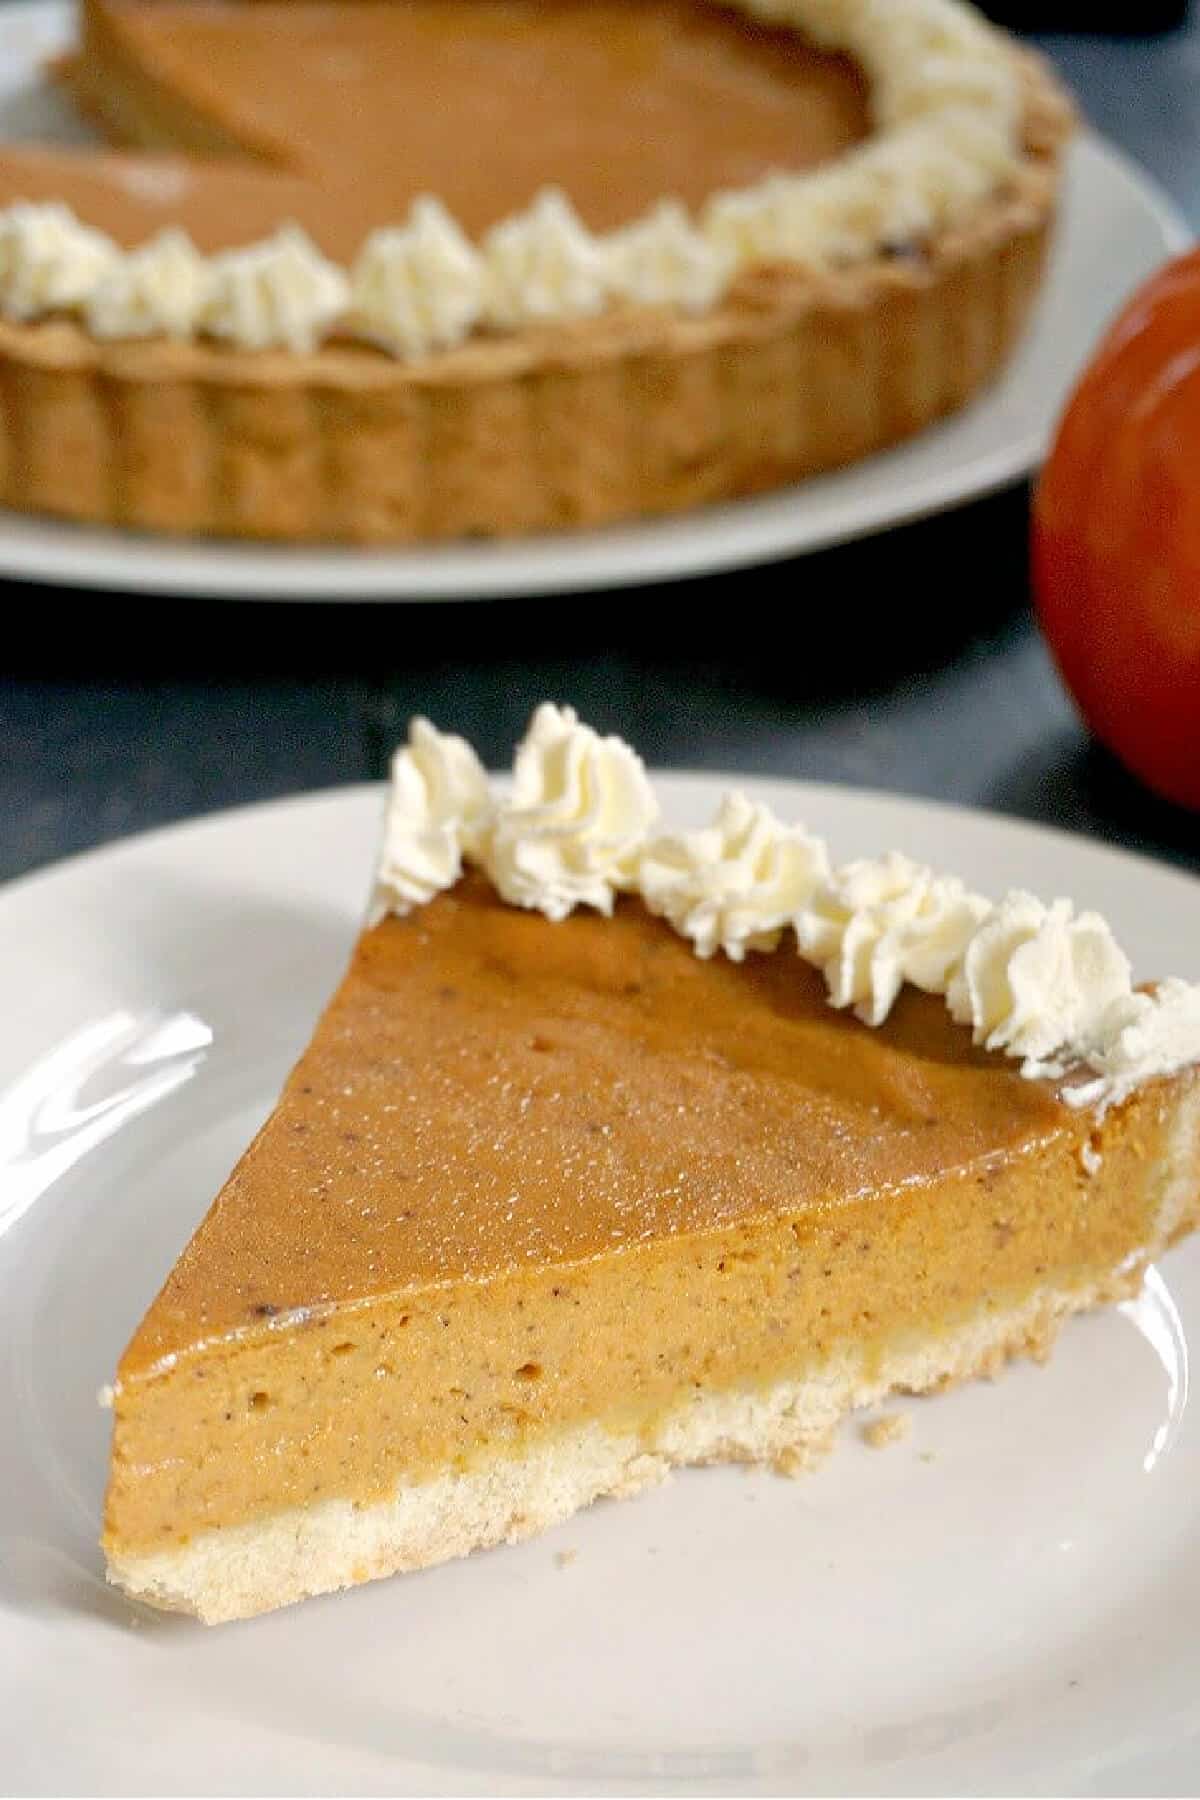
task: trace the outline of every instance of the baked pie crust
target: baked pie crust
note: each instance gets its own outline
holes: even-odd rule
[[[583,528],[639,516],[662,515],[769,489],[854,461],[910,435],[964,404],[999,371],[1021,332],[1041,283],[1072,112],[1044,65],[1012,46],[1021,91],[1020,153],[1010,177],[954,227],[936,232],[914,251],[886,251],[841,269],[766,261],[742,267],[707,311],[619,302],[596,314],[473,334],[457,345],[406,360],[340,337],[310,350],[242,350],[204,337],[101,340],[76,316],[0,320],[0,500],[16,509],[145,530],[282,540],[384,544]]]

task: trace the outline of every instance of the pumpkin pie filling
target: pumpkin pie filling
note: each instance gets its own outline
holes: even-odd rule
[[[848,58],[820,53],[785,29],[750,29],[732,13],[677,0],[455,0],[455,34],[445,32],[446,0],[407,0],[399,6],[347,0],[333,8],[282,1],[141,4],[136,0],[91,0],[85,10],[83,51],[60,66],[60,76],[117,141],[152,153],[69,151],[18,144],[0,150],[0,204],[65,202],[80,219],[131,249],[167,226],[180,226],[206,254],[262,239],[286,223],[299,223],[330,258],[349,265],[371,229],[399,222],[417,197],[434,193],[475,236],[522,208],[546,185],[559,185],[594,230],[618,229],[671,193],[696,207],[720,187],[748,185],[772,169],[810,170],[866,139],[870,129],[866,79]]]
[[[620,902],[612,920],[579,913],[559,925],[503,904],[480,875],[404,919],[387,918],[363,935],[346,979],[268,1121],[181,1259],[120,1363],[105,1543],[114,1564],[178,1551],[205,1534],[337,1500],[368,1508],[404,1487],[503,1466],[584,1428],[623,1437],[652,1454],[695,1406],[729,1395],[745,1402],[836,1368],[860,1391],[932,1385],[1023,1349],[1046,1349],[1063,1311],[1133,1289],[1159,1232],[1180,1098],[1153,1083],[1097,1123],[1064,1103],[1054,1082],[1025,1080],[1004,1058],[976,1049],[936,997],[907,990],[878,1030],[830,1010],[819,976],[788,954],[705,961],[636,898]],[[962,1368],[938,1352],[975,1331],[985,1348]],[[809,1460],[825,1446],[821,1441],[776,1447],[780,1463]]]
[[[67,82],[118,141],[158,149],[245,152],[336,190],[364,190],[376,224],[397,224],[420,194],[436,194],[472,236],[527,206],[542,187],[561,187],[587,225],[598,232],[624,226],[669,194],[697,209],[718,188],[747,186],[771,170],[809,170],[865,140],[871,130],[866,80],[850,59],[820,52],[790,30],[760,26],[695,0],[453,0],[453,30],[447,31],[447,0],[411,0],[384,6],[365,0],[315,7],[290,0],[195,0],[148,6],[135,0],[88,0],[82,56],[65,66]]]

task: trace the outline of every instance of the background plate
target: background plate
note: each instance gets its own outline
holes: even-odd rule
[[[1020,479],[1038,463],[1068,388],[1105,322],[1144,276],[1191,240],[1188,228],[1158,187],[1114,149],[1085,134],[1071,154],[1062,226],[1046,293],[1031,332],[1001,382],[968,409],[906,444],[848,469],[763,497],[707,509],[676,519],[554,537],[409,550],[293,549],[153,539],[0,513],[0,575],[98,588],[270,599],[425,600],[563,592],[658,582],[759,563],[827,546],[942,510]],[[73,8],[62,0],[25,0],[0,11],[0,137],[87,141],[87,134],[40,74],[43,61],[72,40]]]
[[[1200,1331],[1200,1243],[1176,1250],[1136,1304],[1071,1324],[1052,1362],[909,1407],[912,1439],[879,1456],[850,1431],[826,1469],[797,1483],[726,1469],[689,1472],[637,1502],[598,1505],[541,1539],[217,1631],[136,1609],[104,1585],[96,1546],[108,1427],[94,1397],[150,1296],[270,1102],[338,973],[355,929],[374,851],[382,791],[355,789],[228,815],[129,842],[11,886],[0,895],[6,988],[0,1036],[0,1782],[14,1792],[535,1792],[1194,1792],[1200,1681],[1200,1419],[1188,1400],[1187,1340]],[[1025,825],[890,797],[799,784],[742,782],[748,791],[829,834],[839,855],[901,845],[996,893],[1014,882],[1102,907],[1129,946],[1138,970],[1200,975],[1196,881],[1133,857]],[[663,777],[667,814],[682,825],[707,818],[723,778]]]

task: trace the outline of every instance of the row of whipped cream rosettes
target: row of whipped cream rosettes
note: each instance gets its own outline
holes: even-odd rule
[[[823,841],[737,792],[726,795],[710,827],[681,833],[660,832],[658,802],[641,760],[621,738],[599,736],[569,709],[546,704],[537,709],[515,757],[510,791],[500,800],[470,744],[417,718],[395,759],[371,917],[409,912],[455,884],[467,861],[484,869],[503,900],[560,922],[581,905],[610,914],[618,894],[633,893],[687,938],[701,957],[774,951],[787,941],[824,976],[830,1001],[874,1027],[883,1024],[904,984],[944,997],[953,1019],[971,1028],[975,1043],[1014,1057],[1028,1078],[1072,1076],[1062,1094],[1069,1105],[1105,1108],[1145,1081],[1200,1060],[1200,985],[1168,979],[1151,993],[1134,990],[1130,963],[1103,918],[1060,899],[1048,904],[1017,890],[996,903],[898,853],[834,866]]]
[[[725,0],[758,20],[799,30],[821,47],[855,55],[869,77],[875,133],[866,144],[807,174],[773,174],[749,187],[715,194],[697,219],[671,198],[618,232],[593,236],[560,191],[548,189],[474,245],[437,198],[418,199],[404,224],[372,232],[349,270],[335,264],[294,224],[259,243],[204,257],[181,229],[171,228],[129,252],[60,205],[17,202],[0,211],[0,314],[21,322],[56,316],[78,317],[98,339],[207,337],[245,350],[311,351],[332,337],[348,337],[407,359],[453,348],[479,329],[499,331],[594,316],[620,303],[700,313],[713,307],[744,268],[783,263],[817,271],[854,266],[891,250],[913,250],[966,219],[982,201],[1014,178],[1020,161],[1023,86],[1012,50],[963,0]]]

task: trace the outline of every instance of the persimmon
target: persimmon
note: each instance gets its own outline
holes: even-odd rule
[[[1034,598],[1040,621],[1063,678],[1096,737],[1153,790],[1185,806],[1200,808],[1200,250],[1176,260],[1142,287],[1109,330],[1068,403],[1035,495],[1032,540]]]

